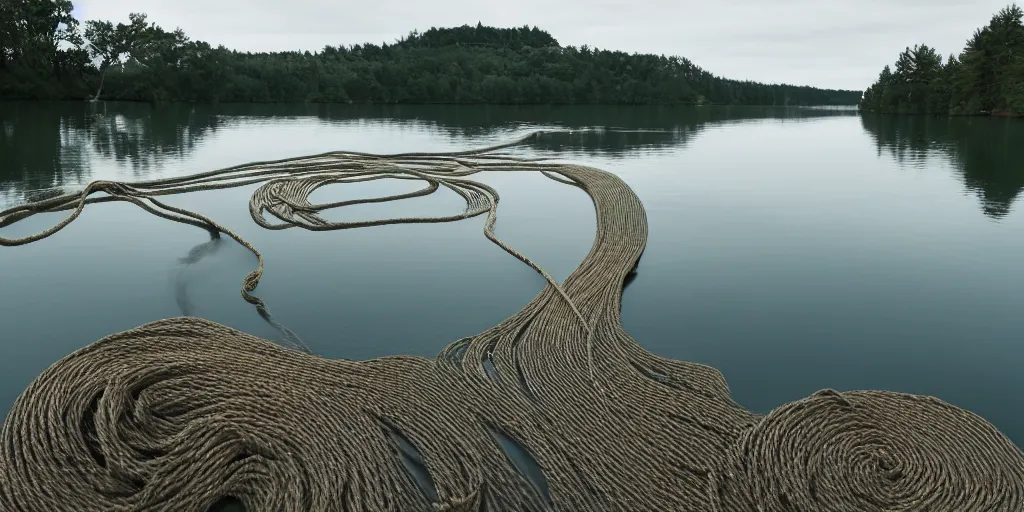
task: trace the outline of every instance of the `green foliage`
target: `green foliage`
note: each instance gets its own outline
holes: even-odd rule
[[[559,47],[558,42],[549,34],[535,27],[507,28],[486,27],[479,23],[475,27],[465,26],[448,29],[442,29],[432,28],[421,34],[417,31],[413,31],[405,38],[398,41],[398,45],[410,48],[418,47],[423,48],[452,46],[459,45],[472,45],[507,48],[518,50],[527,47],[539,48],[546,47]]]
[[[320,52],[251,53],[234,51],[191,40],[180,30],[168,31],[147,22],[144,14],[131,14],[129,24],[88,20],[83,31],[88,44],[75,46],[79,85],[62,93],[46,92],[30,97],[59,97],[81,94],[85,85],[110,100],[236,102],[583,104],[641,104],[854,105],[860,98],[860,92],[734,81],[716,77],[684,58],[560,46],[557,40],[537,27],[497,28],[480,25],[430,29],[422,33],[414,31],[392,44],[326,47]],[[6,97],[26,97],[27,86],[22,75],[0,72],[0,89]],[[0,0],[4,2],[53,3],[42,0]]]
[[[84,80],[91,72],[88,56],[81,48],[82,40],[78,30],[78,21],[71,15],[72,3],[68,0],[0,0],[0,98],[14,97],[37,98],[60,98],[79,94]]]
[[[880,75],[878,81],[866,90],[860,104],[861,110],[887,113],[977,114],[1024,115],[1024,10],[1014,4],[999,11],[986,26],[976,31],[958,58],[951,55],[945,64],[934,50],[924,45],[908,48],[898,56],[895,73],[887,66]]]
[[[136,53],[141,46],[148,31],[145,14],[133,13],[129,15],[130,23],[126,25],[120,22],[116,27],[109,21],[86,21],[84,34],[88,44],[88,50],[91,57],[99,60],[100,83],[94,98],[99,99],[106,73],[111,66],[120,64],[123,56]]]

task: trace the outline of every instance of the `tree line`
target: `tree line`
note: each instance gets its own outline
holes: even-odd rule
[[[860,106],[863,111],[889,113],[918,113],[960,115],[988,114],[993,115],[1024,115],[1024,11],[1014,3],[995,14],[988,25],[976,31],[959,56],[951,55],[945,60],[935,49],[925,45],[917,45],[902,52],[895,63],[895,69],[885,66],[876,82],[865,91]]]
[[[70,0],[0,0],[0,97],[26,99],[97,99],[159,102],[253,102],[523,104],[720,104],[743,105],[856,105],[861,92],[730,80],[716,76],[683,58],[560,45],[550,34],[535,27],[497,28],[480,25],[414,31],[392,43],[328,46],[317,52],[240,52],[190,39],[181,29],[165,30],[140,13],[130,14],[127,21],[75,20]]]

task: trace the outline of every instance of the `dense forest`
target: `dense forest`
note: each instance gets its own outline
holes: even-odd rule
[[[549,34],[535,27],[496,28],[479,25],[416,31],[392,43],[324,47],[320,52],[242,53],[191,39],[180,29],[167,31],[136,12],[125,21],[75,20],[70,0],[0,0],[0,99],[98,99],[167,102],[480,103],[512,104],[683,104],[780,105],[856,105],[862,93],[730,80],[714,76],[685,58],[638,54],[561,45]]]
[[[888,113],[918,113],[964,115],[984,114],[1001,115],[1024,115],[1024,11],[1014,4],[999,11],[986,26],[976,31],[959,56],[951,55],[946,60],[928,45],[915,45],[900,54],[893,69],[887,66],[883,69],[877,82],[867,89],[861,102],[861,109],[865,111]]]

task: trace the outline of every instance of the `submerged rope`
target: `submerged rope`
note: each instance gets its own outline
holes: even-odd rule
[[[96,182],[83,191],[0,211],[0,227],[41,212],[72,211],[68,219],[41,233],[22,238],[0,238],[0,245],[18,245],[46,238],[66,226],[91,202],[127,200],[157,215],[225,233],[255,253],[259,265],[243,282],[242,295],[251,303],[264,266],[259,252],[231,231],[204,216],[162,203],[158,196],[260,183],[249,204],[253,219],[264,228],[326,230],[404,223],[453,221],[486,214],[485,236],[544,276],[548,285],[518,313],[483,333],[450,344],[435,360],[402,356],[363,361],[324,359],[193,317],[162,320],[104,338],[62,359],[44,372],[19,397],[0,430],[0,510],[132,510],[203,511],[230,496],[252,511],[499,511],[681,510],[690,511],[1024,511],[1024,454],[986,420],[933,398],[878,391],[840,392],[826,390],[760,417],[734,403],[721,372],[703,365],[660,358],[645,351],[623,331],[619,318],[622,285],[639,260],[647,238],[646,216],[638,198],[618,176],[589,167],[515,158],[496,152],[509,144],[462,153],[379,155],[343,152],[252,164],[178,178],[136,183]],[[577,186],[593,198],[598,230],[590,253],[564,282],[557,282],[539,266],[498,239],[493,230],[499,196],[494,189],[468,178],[481,171],[531,171]],[[465,211],[448,216],[335,223],[320,216],[327,209],[428,195],[443,186],[465,199]],[[320,186],[389,178],[424,181],[425,188],[406,194],[317,205],[307,199]]]

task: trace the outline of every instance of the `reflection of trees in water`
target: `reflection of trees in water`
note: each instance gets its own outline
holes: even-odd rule
[[[94,113],[88,117],[92,148],[100,155],[129,165],[137,177],[145,176],[147,172],[168,156],[180,158],[193,151],[199,141],[209,132],[214,132],[219,125],[219,119],[209,106],[173,105],[154,108],[144,104],[116,104],[116,108],[105,103],[93,108]]]
[[[774,107],[604,106],[481,106],[424,105],[392,106],[372,105],[358,106],[314,105],[310,112],[329,122],[343,122],[370,117],[400,122],[411,122],[442,131],[454,138],[487,137],[519,127],[525,130],[539,126],[576,130],[573,134],[554,133],[529,141],[530,148],[543,151],[575,151],[586,155],[621,157],[636,150],[669,148],[683,145],[708,124],[761,119],[804,119],[856,115],[856,112],[836,110]]]
[[[564,151],[588,156],[623,157],[635,151],[682,146],[708,124],[764,119],[804,119],[850,115],[856,112],[805,108],[759,107],[501,106],[411,105],[280,105],[175,105],[152,107],[146,104],[102,103],[13,103],[0,106],[0,118],[4,129],[0,134],[4,157],[0,162],[0,201],[6,204],[22,201],[27,190],[85,183],[91,178],[90,157],[114,161],[130,169],[136,179],[144,179],[164,161],[180,159],[192,152],[205,136],[228,123],[246,123],[246,119],[315,118],[327,123],[382,122],[397,128],[438,132],[454,139],[505,137],[538,126],[578,130],[571,134],[555,133],[530,141],[532,149],[545,152]],[[591,131],[586,128],[615,128]]]
[[[751,121],[762,119],[802,120],[831,117],[857,115],[856,110],[810,108],[760,107],[625,106],[606,105],[551,106],[421,105],[345,105],[312,104],[308,105],[243,105],[225,106],[219,111],[226,116],[272,116],[287,117],[314,116],[327,123],[354,123],[369,119],[379,120],[400,127],[439,131],[454,139],[506,136],[538,127],[545,127],[580,130],[572,134],[554,133],[527,142],[532,149],[543,151],[570,151],[590,156],[621,157],[637,150],[670,148],[683,145],[708,124]]]
[[[1024,184],[1024,122],[1014,119],[970,118],[954,118],[923,116],[896,116],[866,115],[862,117],[862,126],[874,140],[880,153],[887,150],[901,164],[922,165],[926,159],[938,156],[949,160],[960,171],[965,187],[979,196],[985,214],[994,218],[1001,218],[1009,213]]]
[[[155,108],[142,104],[15,103],[0,104],[0,147],[3,157],[0,161],[0,201],[9,204],[31,198],[40,189],[51,189],[81,184],[92,179],[91,159],[97,154],[128,166],[137,178],[146,176],[151,168],[167,157],[180,158],[192,151],[200,139],[217,128],[219,120],[210,109],[181,105]]]
[[[0,199],[12,201],[36,190],[64,186],[68,184],[81,182],[88,173],[88,155],[83,146],[82,118],[73,116],[68,117],[39,115],[41,110],[33,104],[12,103],[0,104],[0,179]]]

